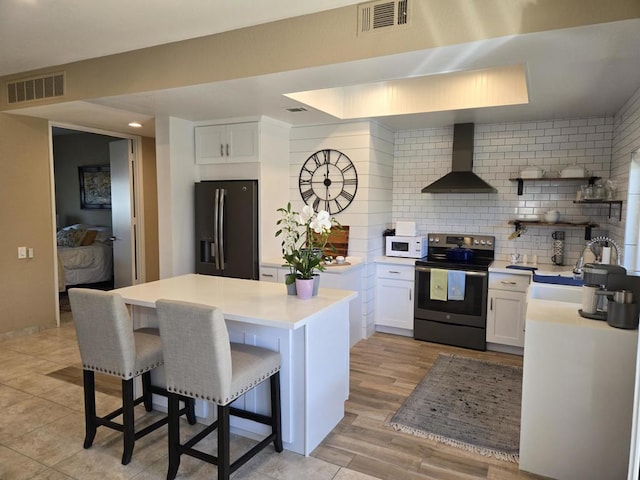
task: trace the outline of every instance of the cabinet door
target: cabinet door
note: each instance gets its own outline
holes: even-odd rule
[[[489,289],[487,320],[487,342],[502,344],[520,347],[524,347],[524,334],[526,306],[526,293],[504,291],[500,290]]]
[[[259,161],[259,128],[257,122],[235,124],[200,126],[195,127],[195,150],[196,164],[214,164],[231,163],[254,162]]]
[[[195,127],[195,156],[197,164],[207,164],[226,163],[226,158],[225,146],[226,142],[226,127],[223,125],[213,125],[209,126],[201,126]]]
[[[259,132],[257,123],[241,123],[227,125],[227,136],[225,148],[225,152],[228,162],[251,162],[258,161],[259,157],[258,150],[259,146],[258,137]]]
[[[376,324],[381,325],[413,330],[413,321],[414,317],[413,304],[413,289],[414,283],[407,281],[382,278],[376,279]]]

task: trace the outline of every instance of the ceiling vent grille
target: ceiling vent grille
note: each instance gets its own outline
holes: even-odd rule
[[[9,82],[6,83],[7,101],[8,104],[14,104],[62,96],[64,95],[64,83],[65,78],[64,73],[56,73],[36,77],[32,77]]]
[[[408,26],[409,22],[408,0],[381,0],[358,5],[358,34],[366,34],[377,31],[385,31],[391,28],[395,28]]]

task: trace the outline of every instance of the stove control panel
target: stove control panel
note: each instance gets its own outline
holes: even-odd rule
[[[455,234],[437,233],[437,234],[428,234],[428,247],[452,248],[460,246],[476,250],[494,250],[495,236],[477,235],[465,235]]]

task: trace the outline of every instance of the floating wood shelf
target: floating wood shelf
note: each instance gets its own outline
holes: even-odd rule
[[[594,223],[588,222],[579,223],[563,222],[550,223],[537,221],[516,220],[510,220],[508,223],[515,226],[515,231],[519,230],[523,226],[552,227],[556,228],[560,227],[569,228],[585,228],[585,240],[590,240],[592,228],[598,227],[599,225]]]
[[[524,182],[547,181],[587,181],[589,185],[593,185],[595,181],[601,178],[597,176],[591,176],[587,177],[552,177],[530,178],[511,178],[508,180],[518,182],[518,190],[517,195],[523,195],[523,190]]]
[[[609,212],[608,217],[611,218],[612,209],[612,205],[618,205],[619,209],[619,213],[618,220],[621,221],[621,215],[623,200],[581,200],[579,201],[574,201],[573,204],[604,204],[609,206]]]

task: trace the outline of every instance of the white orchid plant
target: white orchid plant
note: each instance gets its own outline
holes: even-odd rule
[[[276,210],[282,214],[282,218],[275,222],[278,228],[275,237],[282,235],[282,249],[283,257],[290,270],[286,283],[291,284],[296,278],[307,279],[312,279],[315,271],[324,271],[323,252],[328,242],[328,238],[332,228],[340,228],[339,223],[326,211],[322,210],[316,213],[310,206],[305,205],[301,213],[292,211],[290,201],[285,208],[280,208]]]

